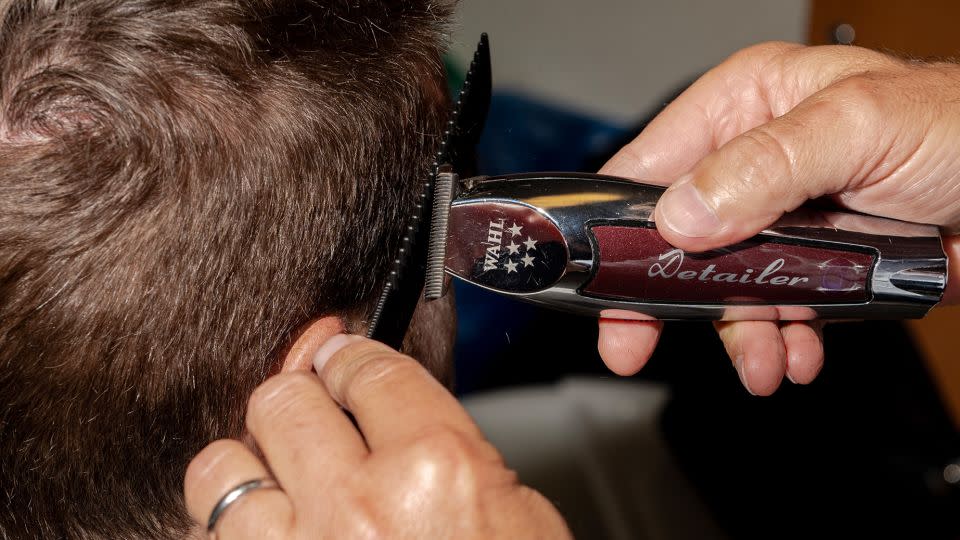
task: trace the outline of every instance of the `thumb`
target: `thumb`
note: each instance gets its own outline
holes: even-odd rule
[[[892,145],[902,146],[903,136],[898,139],[890,135],[899,131],[894,119],[884,117],[882,104],[869,79],[852,76],[808,98],[787,114],[739,135],[699,162],[690,173],[677,180],[660,199],[654,215],[658,229],[669,243],[690,251],[704,251],[741,241],[754,235],[773,223],[784,213],[797,208],[809,199],[856,188],[882,161],[885,167],[897,159],[908,159],[909,153],[900,158]]]

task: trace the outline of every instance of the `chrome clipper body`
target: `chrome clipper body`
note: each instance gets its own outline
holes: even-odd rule
[[[440,296],[444,272],[475,285],[528,302],[572,312],[618,318],[741,320],[793,320],[863,318],[897,319],[922,317],[939,302],[946,284],[947,263],[938,228],[863,215],[804,209],[787,215],[759,235],[735,245],[702,253],[687,253],[668,244],[660,236],[652,219],[654,208],[664,188],[601,175],[558,173],[479,177],[460,182],[449,171],[442,176],[444,196],[436,199],[433,218],[447,229],[433,231],[427,282],[428,298]]]

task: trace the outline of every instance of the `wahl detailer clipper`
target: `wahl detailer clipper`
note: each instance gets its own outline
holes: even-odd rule
[[[461,183],[450,170],[441,175],[434,204],[434,226],[426,287],[428,299],[442,295],[445,273],[490,290],[530,302],[568,311],[617,318],[745,320],[791,320],[863,318],[919,318],[940,301],[946,283],[947,263],[938,228],[855,214],[802,210],[789,214],[755,237],[732,246],[703,253],[689,253],[669,245],[658,233],[651,216],[664,188],[611,177],[586,174],[530,174],[472,178]]]
[[[491,93],[490,45],[485,34],[481,39],[419,201],[369,327],[368,336],[399,348],[417,302],[442,297],[450,276],[517,299],[567,311],[616,318],[753,320],[874,319],[920,318],[941,300],[947,277],[947,261],[937,228],[862,215],[803,209],[787,215],[760,234],[736,245],[703,253],[687,253],[663,241],[651,217],[664,188],[600,175],[557,173],[461,178],[473,174],[473,152],[484,126]]]

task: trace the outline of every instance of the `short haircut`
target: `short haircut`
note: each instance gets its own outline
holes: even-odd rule
[[[0,441],[0,538],[180,538],[191,525],[182,505],[182,475],[190,458],[213,439],[240,436],[247,396],[276,368],[276,358],[299,326],[324,313],[361,321],[370,313],[434,150],[447,111],[440,48],[451,3],[437,0],[0,0]]]

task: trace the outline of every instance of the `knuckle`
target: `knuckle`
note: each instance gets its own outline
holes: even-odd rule
[[[343,519],[336,522],[336,529],[342,538],[361,539],[381,539],[393,537],[395,532],[390,530],[388,525],[380,514],[381,501],[363,496],[350,496],[343,501],[338,513]]]
[[[728,61],[739,65],[746,64],[764,64],[768,62],[772,59],[786,53],[803,47],[795,43],[779,41],[769,41],[753,45],[740,50],[732,54]]]
[[[795,178],[795,158],[788,142],[782,140],[782,135],[773,132],[767,124],[744,133],[741,137],[734,158],[737,164],[737,173],[734,177],[741,188],[751,192],[759,190],[768,191],[780,183]]]
[[[367,396],[374,395],[419,371],[421,367],[412,359],[390,350],[378,347],[370,347],[362,350],[353,355],[341,378],[340,388],[350,389],[347,396],[350,401],[357,400],[362,400]]]
[[[439,428],[432,431],[411,446],[412,453],[407,471],[421,486],[427,478],[437,490],[442,489],[450,497],[463,501],[475,499],[485,486],[513,486],[517,484],[517,475],[507,468],[499,452],[489,443],[450,428]]]
[[[457,430],[444,426],[439,426],[431,429],[423,434],[419,443],[422,450],[429,455],[435,455],[454,460],[461,460],[473,453],[473,440],[461,432]]]
[[[324,370],[335,378],[352,378],[356,376],[358,365],[379,364],[401,354],[381,344],[373,341],[361,341],[349,345],[333,356]]]
[[[430,478],[438,485],[451,486],[461,493],[473,493],[480,483],[483,473],[481,463],[473,455],[475,451],[464,438],[448,429],[440,433],[424,439],[413,447],[413,458],[409,471],[418,478]]]
[[[476,479],[481,470],[492,466],[503,466],[502,456],[493,446],[486,441],[453,428],[442,426],[438,426],[420,434],[412,445],[413,453],[416,462],[430,466],[432,470],[440,470],[457,479]]]
[[[843,94],[851,97],[857,100],[876,96],[880,89],[880,74],[873,72],[863,72],[845,77],[834,83],[834,87]]]
[[[823,93],[823,98],[816,103],[821,114],[827,115],[839,121],[857,124],[874,121],[882,117],[887,93],[884,88],[884,76],[874,72],[866,72],[846,77],[836,82]]]
[[[296,404],[302,395],[310,388],[316,385],[313,375],[303,372],[296,372],[277,375],[269,379],[254,390],[250,397],[247,407],[247,418],[266,417],[271,417],[282,414]]]

